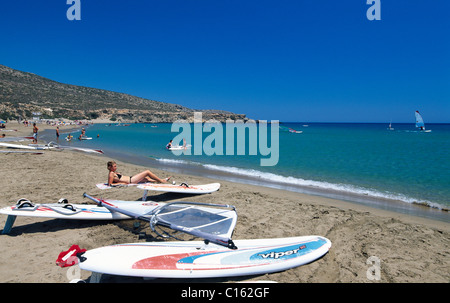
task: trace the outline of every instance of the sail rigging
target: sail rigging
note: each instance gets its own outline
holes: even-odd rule
[[[113,201],[98,199],[85,193],[84,196],[88,198],[111,211],[121,213],[135,219],[143,220],[150,223],[150,228],[160,236],[174,236],[166,232],[161,233],[156,230],[156,226],[160,226],[169,228],[173,230],[183,232],[203,239],[207,242],[213,243],[227,247],[231,249],[237,249],[231,238],[237,219],[237,214],[234,206],[221,204],[190,202],[174,202],[165,204],[149,213],[143,215],[134,212]]]
[[[425,130],[425,127],[423,119],[420,113],[418,112],[420,111],[416,111],[415,113],[416,123],[416,128],[419,128],[421,130]]]

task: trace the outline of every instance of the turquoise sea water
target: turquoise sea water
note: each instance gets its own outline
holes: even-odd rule
[[[249,155],[250,134],[247,130],[245,138],[235,136],[234,145],[234,155],[226,154],[227,143],[223,134],[223,148],[219,148],[225,155],[206,155],[203,149],[201,155],[175,155],[164,148],[166,144],[181,132],[171,132],[171,124],[133,124],[126,126],[99,124],[87,127],[87,135],[94,138],[88,141],[76,141],[70,144],[103,149],[107,155],[138,164],[191,174],[196,174],[241,182],[256,184],[336,198],[409,213],[430,212],[445,221],[449,221],[450,195],[450,124],[428,124],[427,129],[433,130],[428,133],[416,131],[414,124],[393,124],[394,130],[387,130],[387,124],[307,123],[281,123],[279,134],[279,160],[276,166],[260,166],[260,160],[270,158],[260,154],[262,141],[257,140],[257,155]],[[196,143],[212,139],[212,134],[219,135],[212,128],[212,132],[202,132],[202,140],[194,139],[195,133],[191,133],[191,153],[194,153]],[[245,144],[245,155],[236,155],[239,144]],[[287,127],[303,131],[302,133],[293,133],[286,131]],[[270,125],[267,136],[269,142],[267,147],[271,147]],[[194,126],[190,124],[192,131]]]

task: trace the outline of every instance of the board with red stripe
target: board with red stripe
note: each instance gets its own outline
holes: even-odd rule
[[[214,183],[198,185],[191,185],[184,183],[178,185],[172,184],[161,184],[148,183],[136,186],[141,189],[153,191],[159,191],[176,193],[193,194],[206,194],[214,192],[220,190],[220,183]]]
[[[117,220],[130,219],[130,217],[117,212],[112,212],[106,208],[91,204],[66,204],[64,203],[34,204],[30,202],[17,205],[10,206],[0,209],[0,214],[15,216],[40,217],[43,218],[69,219],[80,220]],[[166,204],[164,203],[133,201],[128,201],[110,200],[113,202],[123,207],[143,215],[155,209],[159,206]]]
[[[281,271],[309,263],[325,255],[331,247],[331,243],[328,239],[318,236],[305,236],[299,237],[267,239],[237,240],[233,241],[238,248],[234,250],[213,244],[205,244],[201,241],[184,241],[157,243],[136,243],[107,246],[87,251],[83,256],[83,260],[80,264],[81,269],[97,273],[116,275],[157,278],[213,278],[263,274]]]

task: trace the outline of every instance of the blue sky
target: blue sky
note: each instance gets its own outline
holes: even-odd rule
[[[255,119],[308,122],[390,122],[414,122],[414,110],[420,110],[426,122],[450,123],[450,0],[381,0],[381,20],[369,21],[365,13],[371,6],[364,0],[271,0],[135,0],[131,1],[81,0],[81,21],[69,21],[65,14],[70,7],[65,0],[23,1],[0,1],[0,64],[30,72],[61,82],[122,92],[154,100],[179,104],[196,109],[221,109],[244,114]]]

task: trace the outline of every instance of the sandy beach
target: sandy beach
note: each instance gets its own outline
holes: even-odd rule
[[[287,283],[320,282],[369,283],[435,282],[450,283],[450,224],[375,209],[342,201],[267,188],[184,175],[171,175],[175,181],[193,184],[221,182],[221,191],[206,195],[186,197],[182,195],[162,193],[150,193],[147,200],[160,201],[190,201],[224,203],[236,205],[238,213],[238,220],[233,239],[271,238],[310,235],[321,235],[331,240],[332,246],[328,254],[313,263],[281,272],[254,277],[218,279],[213,282],[265,280]],[[69,269],[56,266],[55,261],[59,253],[74,244],[87,249],[113,244],[143,241],[133,229],[133,221],[107,222],[95,222],[18,217],[9,235],[0,235],[0,282],[23,283],[66,283],[74,277]],[[81,195],[85,192],[105,198],[128,200],[139,200],[142,196],[142,190],[135,188],[117,188],[103,191],[96,188],[95,183],[106,182],[107,174],[106,162],[112,159],[105,155],[95,155],[67,150],[59,151],[45,151],[42,155],[26,154],[1,154],[0,207],[11,206],[20,198],[26,198],[36,203],[53,203],[64,197],[72,203],[91,203]],[[117,161],[120,173],[132,175],[148,168],[161,177],[169,177],[168,172]],[[368,280],[367,271],[373,265],[366,263],[371,256],[380,259],[380,280]],[[5,132],[6,136],[16,136],[31,135],[32,128],[9,122],[8,129],[18,129],[13,132]],[[105,277],[108,282],[144,282],[141,278]],[[90,278],[91,272],[81,271],[80,279]],[[2,230],[7,217],[1,214],[0,225]],[[40,132],[45,128],[56,128],[39,124]]]

